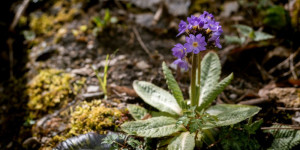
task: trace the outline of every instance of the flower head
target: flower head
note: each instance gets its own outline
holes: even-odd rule
[[[178,59],[173,62],[173,63],[186,70],[188,70],[188,63],[185,61],[181,59]]]
[[[220,36],[221,36],[223,32],[222,27],[219,22],[215,21],[215,20],[214,16],[206,11],[205,11],[198,17],[191,15],[191,16],[187,18],[187,22],[182,20],[180,22],[177,36],[181,35],[181,34],[185,33],[190,34],[186,36],[186,43],[183,45],[179,43],[175,45],[172,49],[172,54],[179,59],[173,62],[182,68],[186,70],[188,69],[188,62],[185,61],[185,57],[189,55],[186,54],[193,52],[191,53],[197,54],[201,51],[208,49],[206,48],[211,48],[214,46],[219,48],[223,48],[222,47],[220,43]]]
[[[205,41],[205,37],[200,34],[199,34],[195,36],[192,34],[190,34],[189,37],[186,37],[186,42],[188,42],[184,44],[185,49],[186,47],[186,52],[194,52],[192,53],[197,54],[201,51],[206,50],[206,47],[204,47],[208,44]]]
[[[173,55],[178,58],[182,59],[186,54],[186,48],[181,44],[179,43],[175,45],[174,48],[172,48]]]

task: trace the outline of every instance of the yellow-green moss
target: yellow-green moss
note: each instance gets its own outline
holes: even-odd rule
[[[54,7],[60,8],[59,12],[55,15],[51,15],[48,13],[44,13],[40,16],[34,15],[36,14],[31,14],[30,18],[30,22],[29,25],[32,31],[33,31],[37,34],[46,35],[50,35],[56,31],[60,28],[62,23],[67,22],[72,20],[76,14],[79,14],[80,10],[72,6],[77,4],[75,3],[71,3],[67,1],[59,0],[61,1],[55,1],[57,2],[51,6]]]
[[[52,138],[49,144],[49,146],[54,146],[60,142],[61,142],[71,137],[90,132],[96,132],[100,134],[103,134],[107,132],[107,130],[115,131],[118,127],[122,123],[127,120],[126,114],[128,114],[128,111],[124,109],[125,110],[120,110],[114,107],[110,107],[106,106],[99,100],[94,100],[90,102],[88,102],[84,101],[72,110],[73,109],[69,110],[71,111],[69,123],[69,129],[64,132],[60,135],[57,135]]]
[[[83,102],[79,107],[78,105],[75,109],[71,114],[71,118],[70,120],[71,128],[68,134],[71,135],[75,135],[84,134],[89,132],[93,132],[104,133],[108,130],[114,130],[119,125],[115,123],[118,120],[122,120],[122,118],[124,111],[122,111],[116,108],[110,108],[103,105],[101,105],[101,101],[99,100],[95,100],[91,102]]]
[[[53,29],[54,24],[53,19],[54,21],[54,17],[52,16],[50,16],[46,14],[43,14],[39,17],[35,15],[31,15],[30,22],[29,27],[30,25],[31,30],[32,30],[37,34],[45,34],[51,30]]]
[[[79,13],[79,10],[74,8],[69,9],[67,8],[62,8],[64,9],[60,10],[55,18],[55,22],[65,22],[70,21],[74,18],[75,14]]]
[[[68,102],[70,100],[77,94],[77,92],[80,88],[80,84],[72,84],[70,83],[73,78],[71,75],[60,70],[53,69],[49,69],[47,70],[43,70],[28,84],[28,88],[27,90],[29,97],[28,107],[30,111],[30,118],[36,118],[40,116],[48,113],[52,113],[53,111],[59,107],[61,107],[65,106]]]

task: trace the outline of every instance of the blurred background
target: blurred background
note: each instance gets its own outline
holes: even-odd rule
[[[300,126],[300,91],[298,87],[300,83],[299,77],[300,71],[300,0],[14,0],[2,2],[0,12],[0,113],[0,149],[50,149],[63,140],[70,137],[92,131],[101,133],[118,127],[119,123],[127,120],[125,106],[129,103],[141,103],[132,88],[132,81],[137,80],[144,80],[149,81],[161,87],[166,88],[161,69],[161,64],[164,60],[173,70],[187,98],[190,73],[181,71],[171,64],[176,59],[172,56],[171,49],[178,42],[184,43],[184,36],[177,37],[179,20],[184,20],[191,15],[199,15],[205,11],[212,13],[222,26],[224,31],[221,41],[223,48],[212,50],[218,53],[222,63],[224,76],[234,71],[235,79],[218,98],[216,103],[223,103],[257,105],[263,108],[256,118],[264,118],[263,126],[269,126],[276,123]],[[103,75],[103,69],[106,65],[106,54],[110,55],[107,82],[109,98],[102,103],[108,109],[116,108],[122,115],[114,118],[109,125],[97,130],[93,127],[85,130],[75,122],[81,122],[70,109],[87,102],[89,106],[96,102],[89,103],[94,99],[100,99],[104,97],[98,83],[96,69]]]

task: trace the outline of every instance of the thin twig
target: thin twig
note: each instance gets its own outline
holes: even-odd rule
[[[114,1],[118,8],[124,10],[124,8],[119,1],[120,0],[114,0]]]
[[[149,50],[146,46],[142,40],[140,35],[136,28],[137,27],[133,27],[133,31],[139,43],[145,52],[147,53],[151,60],[153,60],[152,56]]]
[[[294,62],[292,58],[290,60],[290,70],[292,74],[294,79],[298,79],[296,74],[295,71]]]
[[[10,26],[9,30],[12,31],[13,31],[19,20],[22,15],[26,9],[30,1],[31,0],[24,0],[23,2],[16,13],[14,17],[14,19],[11,25]]]
[[[224,93],[223,91],[220,96],[227,104],[233,104],[233,102],[227,98],[227,97]]]
[[[20,18],[25,11],[30,1],[31,0],[24,0],[22,4],[20,6],[14,17],[14,19],[9,28],[9,31],[13,33],[16,26],[19,21]],[[10,36],[7,40],[7,44],[9,49],[9,56],[10,66],[9,64],[10,72],[10,78],[13,78],[14,74],[13,76],[13,69],[14,59],[13,55],[14,55],[13,49],[13,45],[14,39],[11,37]]]
[[[152,25],[156,25],[160,18],[162,14],[163,10],[163,3],[161,3],[153,18],[152,23]]]
[[[263,79],[264,80],[271,79],[271,80],[275,78],[269,74],[261,65],[256,62],[258,61],[254,61],[257,67],[257,68],[260,72]]]
[[[300,111],[300,108],[291,108],[281,107],[277,107],[278,110],[285,110],[296,111]]]
[[[228,87],[227,85],[227,89],[228,89],[238,94],[244,94],[245,92],[245,90],[242,90],[232,86],[233,85],[229,85]]]
[[[292,73],[290,69],[289,71],[284,73],[279,77],[283,77],[287,76]],[[294,64],[294,69],[298,68],[300,65],[300,60],[295,66]]]
[[[10,73],[10,78],[13,78],[14,74],[13,76],[13,67],[14,61],[13,54],[14,56],[13,52],[14,54],[13,49],[13,45],[14,39],[10,37],[7,39],[7,43],[9,51],[9,63],[10,61],[9,65]]]
[[[294,59],[295,56],[298,55],[299,51],[300,53],[300,47],[297,51],[292,54],[286,59],[274,67],[267,72],[270,74],[271,74],[276,71],[276,70],[280,68],[289,62],[290,59]]]
[[[270,101],[268,99],[264,98],[255,98],[257,99],[252,99],[245,101],[240,102],[237,104],[250,105],[254,105],[264,103]]]

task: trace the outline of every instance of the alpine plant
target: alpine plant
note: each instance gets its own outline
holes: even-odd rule
[[[222,104],[211,106],[212,103],[216,98],[233,79],[232,73],[220,81],[221,70],[221,66],[219,58],[217,54],[213,52],[208,52],[201,61],[201,51],[217,48],[222,48],[220,41],[220,37],[223,32],[222,28],[219,22],[215,21],[214,16],[205,11],[199,17],[193,16],[188,17],[187,21],[180,21],[177,36],[184,34],[186,43],[177,43],[172,49],[172,54],[177,58],[173,63],[186,70],[189,70],[188,57],[192,57],[191,67],[190,92],[190,97],[186,100],[183,95],[181,90],[171,71],[163,61],[162,67],[163,71],[170,92],[167,91],[151,83],[143,81],[134,81],[133,87],[137,94],[142,98],[144,102],[157,109],[159,111],[150,111],[138,105],[128,105],[129,112],[136,121],[127,122],[121,125],[123,131],[131,135],[149,138],[160,138],[158,145],[153,147],[153,149],[167,148],[169,150],[192,150],[196,147],[199,149],[205,145],[216,143],[215,138],[218,130],[214,130],[218,127],[233,125],[253,116],[259,112],[260,108],[255,106],[238,105],[228,104]]]

